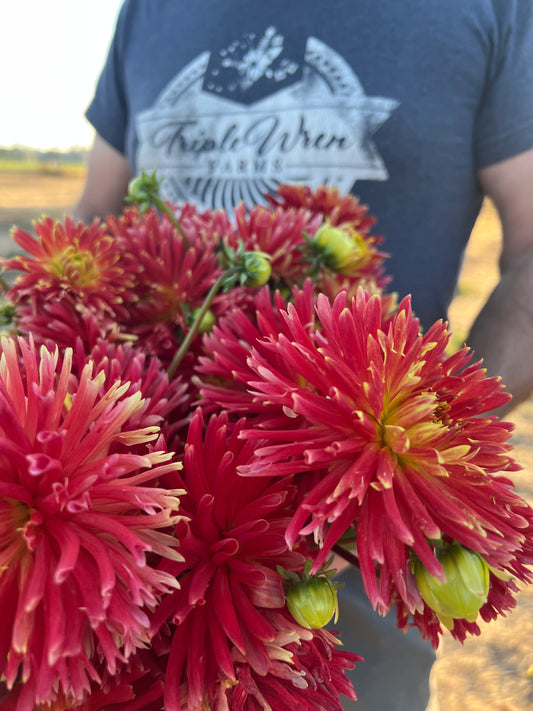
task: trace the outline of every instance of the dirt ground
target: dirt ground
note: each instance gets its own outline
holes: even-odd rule
[[[459,709],[466,711],[526,711],[533,708],[533,677],[528,675],[528,669],[533,666],[533,586],[519,593],[517,607],[508,616],[484,626],[480,637],[467,640],[463,646],[448,638],[442,646],[435,669],[435,679],[441,711],[455,711]],[[473,319],[498,278],[497,262],[501,243],[501,229],[491,204],[485,206],[479,218],[468,248],[456,298],[450,312],[450,328],[457,337],[466,335]],[[515,458],[524,469],[513,476],[518,493],[533,506],[533,397],[511,412],[509,418],[516,424],[513,440]]]
[[[447,637],[441,647],[434,671],[435,691],[434,704],[437,700],[441,711],[526,711],[533,708],[533,678],[527,674],[533,663],[533,585],[519,594],[517,607],[508,617],[486,625],[480,637],[470,639],[462,646]],[[84,176],[40,175],[0,173],[0,255],[7,256],[16,251],[9,237],[9,231],[13,223],[31,230],[31,221],[46,213],[58,218],[68,212],[79,196]],[[450,313],[450,325],[456,343],[462,342],[476,313],[497,279],[497,261],[501,236],[500,227],[492,206],[486,205],[480,216],[466,255],[457,295]],[[511,418],[516,424],[514,440],[516,458],[524,470],[514,476],[518,492],[533,506],[533,398],[515,410]]]
[[[12,226],[16,225],[31,232],[31,223],[43,214],[49,215],[55,218],[61,218],[68,213],[76,202],[82,190],[84,179],[83,173],[48,173],[36,174],[30,173],[0,172],[0,255],[5,257],[9,256],[18,249],[9,236]]]

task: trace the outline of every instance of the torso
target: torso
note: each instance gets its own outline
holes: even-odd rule
[[[300,182],[315,186],[326,182],[358,195],[378,218],[377,231],[385,236],[384,249],[392,254],[388,269],[394,276],[393,287],[402,295],[413,292],[414,306],[426,325],[444,314],[452,296],[461,257],[482,199],[476,181],[474,133],[485,86],[492,19],[488,13],[483,33],[469,3],[416,0],[394,3],[379,1],[311,3],[307,1],[252,3],[247,0],[204,1],[200,13],[191,3],[140,1],[132,20],[125,50],[124,77],[132,118],[127,130],[125,150],[136,172],[156,170],[163,183],[163,197],[174,202],[189,200],[202,206],[229,209],[242,200],[251,205],[279,182]]]

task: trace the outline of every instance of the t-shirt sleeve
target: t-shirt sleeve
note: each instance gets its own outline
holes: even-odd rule
[[[120,11],[105,63],[97,82],[94,96],[86,111],[85,116],[95,129],[97,133],[121,153],[125,154],[125,140],[128,121],[128,106],[124,78],[124,57],[130,1],[126,0],[123,4]]]
[[[513,156],[533,147],[533,2],[529,0],[494,0],[493,4],[496,14],[494,29],[490,41],[490,53],[491,59],[487,81],[487,86],[479,111],[476,129],[476,160],[478,167],[484,167]]]

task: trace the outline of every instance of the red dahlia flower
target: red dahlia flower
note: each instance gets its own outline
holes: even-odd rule
[[[0,259],[0,263],[4,269],[12,269],[24,272],[16,280],[8,295],[14,305],[30,304],[36,312],[40,304],[56,300],[69,299],[72,303],[81,305],[105,316],[114,315],[117,310],[122,310],[124,302],[135,298],[131,290],[133,283],[132,274],[125,266],[119,246],[105,228],[96,221],[88,226],[67,217],[63,224],[48,217],[35,223],[36,239],[18,227],[13,231],[13,238],[28,254],[17,256],[11,259]]]
[[[226,705],[221,704],[221,708],[226,708],[232,711],[293,711],[297,708],[307,711],[316,711],[320,710],[337,711],[343,708],[341,694],[356,701],[356,695],[352,686],[345,674],[346,670],[353,669],[356,662],[363,661],[360,656],[338,647],[338,639],[326,630],[314,630],[311,639],[304,639],[288,644],[286,649],[292,656],[293,669],[292,674],[287,673],[287,665],[280,661],[273,661],[270,673],[266,675],[259,674],[247,663],[236,663],[237,683],[229,687],[224,693],[227,698]]]
[[[215,245],[233,233],[234,229],[227,214],[224,210],[213,210],[209,209],[202,212],[198,212],[197,208],[190,203],[185,203],[179,210],[175,209],[176,218],[187,239],[193,243],[202,243],[208,246]]]
[[[233,416],[250,418],[257,416],[262,419],[270,416],[281,417],[280,426],[286,423],[287,419],[278,406],[263,398],[253,398],[248,387],[250,371],[247,361],[253,347],[262,352],[270,338],[277,337],[279,333],[284,333],[291,339],[291,324],[281,316],[286,313],[286,302],[278,290],[272,295],[267,286],[254,294],[252,311],[247,313],[237,310],[220,319],[210,334],[204,335],[204,351],[210,355],[199,357],[196,371],[200,376],[198,382],[202,398],[202,407],[212,410],[225,409]],[[307,279],[301,290],[295,287],[292,291],[294,306],[299,316],[298,322],[305,324],[304,332],[310,333],[314,328],[316,296],[313,283]],[[265,352],[275,366],[282,368],[283,364],[277,362],[277,355],[268,348]],[[299,337],[304,338],[303,332]]]
[[[349,223],[361,233],[367,234],[376,222],[376,218],[368,213],[368,207],[360,203],[357,197],[351,194],[341,195],[338,189],[332,186],[322,185],[313,191],[309,186],[280,184],[276,190],[276,194],[267,196],[271,204],[285,208],[305,208],[313,213],[319,213],[334,226]]]
[[[17,305],[15,319],[18,332],[27,335],[31,335],[36,345],[44,345],[52,351],[56,346],[61,350],[67,348],[72,348],[80,340],[87,353],[102,339],[111,342],[124,339],[114,318],[101,313],[69,298],[63,298],[33,305],[29,303]]]
[[[219,258],[216,250],[220,237],[217,230],[218,222],[203,221],[197,231],[188,230],[187,243],[166,214],[160,215],[152,208],[141,215],[138,210],[128,209],[119,219],[111,217],[107,221],[107,226],[129,259],[135,259],[137,266],[135,285],[136,303],[129,307],[127,315],[118,319],[122,331],[135,336],[137,345],[146,349],[168,364],[190,325],[193,311],[202,305],[206,295],[222,271],[219,265]],[[216,312],[224,297],[215,298],[212,308]],[[187,215],[186,224],[196,224],[191,215]]]
[[[285,709],[298,697],[329,698],[329,706],[309,703],[306,709],[342,708],[334,699],[351,688],[343,673],[354,662],[351,655],[335,654],[332,636],[303,628],[292,619],[285,607],[283,579],[277,569],[278,564],[287,570],[302,570],[305,560],[300,550],[289,551],[284,536],[291,510],[290,505],[294,492],[283,479],[240,479],[236,467],[248,462],[253,454],[252,445],[239,438],[243,422],[229,430],[226,415],[211,418],[203,437],[203,417],[197,411],[190,426],[181,478],[187,492],[182,501],[184,514],[191,520],[177,524],[183,562],[163,562],[163,567],[180,579],[181,591],[166,596],[155,613],[153,623],[155,631],[171,622],[172,638],[166,676],[165,707],[168,711],[193,711],[202,708],[264,710],[269,708],[251,687],[260,686],[265,697],[275,698],[272,708]],[[309,647],[320,639],[325,645],[318,651]]]
[[[164,673],[161,663],[166,661],[166,657],[157,657],[151,648],[137,651],[115,675],[110,676],[106,670],[97,667],[102,681],[91,681],[90,691],[85,699],[79,703],[75,703],[60,691],[52,704],[45,703],[34,705],[27,695],[28,708],[35,711],[160,711],[163,703]],[[26,687],[18,682],[10,693],[0,682],[0,711],[17,711],[22,696],[27,693]]]
[[[142,406],[130,417],[129,424],[132,428],[156,426],[161,428],[161,432],[169,448],[177,451],[182,446],[177,438],[182,430],[187,426],[191,416],[190,409],[191,396],[188,391],[188,383],[178,376],[170,380],[158,358],[148,356],[145,352],[132,344],[120,345],[100,340],[88,353],[79,339],[74,352],[73,371],[78,378],[85,366],[92,362],[94,376],[101,371],[105,373],[105,384],[117,381],[130,384],[125,394],[129,395],[139,391],[143,397]],[[141,444],[142,449],[147,445]]]
[[[294,472],[306,494],[288,528],[286,537],[291,545],[299,536],[313,533],[322,549],[315,562],[315,571],[324,563],[334,545],[352,525],[356,528],[358,557],[369,599],[385,613],[397,594],[411,613],[424,607],[411,570],[410,557],[414,553],[432,574],[442,579],[443,571],[430,542],[444,536],[480,553],[491,567],[526,580],[531,576],[524,565],[532,561],[532,511],[512,490],[511,482],[495,474],[517,468],[509,454],[510,424],[479,416],[509,400],[497,378],[486,378],[478,363],[469,366],[466,350],[448,358],[445,352],[448,336],[442,322],[422,335],[406,298],[387,328],[383,326],[380,297],[362,291],[350,302],[343,293],[331,304],[325,296],[318,296],[316,325],[311,332],[299,309],[289,305],[280,334],[260,340],[240,369],[232,366],[255,408],[262,402],[268,405],[269,420],[241,435],[258,443],[255,459],[238,470],[249,476],[286,476]],[[225,353],[237,353],[228,337],[224,343]]]
[[[138,447],[158,437],[158,427],[129,426],[143,402],[141,392],[124,395],[129,386],[116,381],[105,387],[105,373],[92,376],[92,364],[86,364],[77,380],[71,373],[71,352],[66,352],[58,368],[58,354],[43,348],[38,356],[31,342],[20,339],[18,353],[16,341],[3,339],[0,367],[0,607],[3,616],[0,628],[0,674],[11,689],[17,682],[23,684],[16,711],[26,711],[40,704],[52,704],[63,697],[72,708],[86,697],[92,680],[98,683],[100,664],[112,675],[149,636],[148,609],[155,605],[160,595],[178,586],[174,577],[145,565],[147,554],[177,559],[174,539],[161,531],[177,521],[178,491],[154,488],[149,483],[178,468],[167,453],[147,446],[141,455]]]
[[[236,248],[238,239],[242,240],[245,251],[259,251],[269,255],[273,282],[290,286],[301,282],[306,275],[308,267],[301,249],[306,245],[303,233],[314,234],[321,223],[321,217],[303,209],[269,209],[263,206],[257,206],[247,211],[243,203],[235,210],[236,226],[236,233],[234,238],[229,237],[226,241],[230,247]]]
[[[280,185],[275,196],[268,196],[271,204],[285,208],[304,208],[313,215],[321,217],[324,223],[321,229],[308,232],[313,237],[308,248],[320,257],[319,261],[331,268],[320,270],[316,279],[317,289],[332,298],[344,288],[354,295],[359,286],[371,291],[383,292],[391,279],[385,274],[384,260],[388,255],[378,249],[384,238],[374,235],[369,232],[377,220],[368,213],[368,208],[352,195],[341,196],[336,188],[324,185],[313,191],[307,186],[295,185]]]
[[[114,235],[124,254],[136,259],[138,271],[135,280],[135,291],[138,301],[134,308],[129,308],[126,321],[133,324],[166,321],[178,322],[184,316],[183,309],[191,309],[202,304],[204,296],[221,272],[218,263],[216,247],[220,238],[217,234],[195,233],[189,236],[187,245],[166,214],[160,215],[153,208],[141,215],[137,210],[129,209],[119,218],[110,217],[107,221],[108,230]]]

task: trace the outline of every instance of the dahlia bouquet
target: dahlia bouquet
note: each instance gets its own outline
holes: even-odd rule
[[[342,697],[357,698],[346,673],[362,661],[355,650],[346,651],[336,630],[338,560],[359,566],[367,596],[378,614],[396,614],[398,627],[415,626],[436,647],[445,628],[458,640],[479,632],[478,620],[490,620],[514,607],[518,581],[532,582],[533,511],[518,497],[505,473],[518,469],[510,454],[511,426],[489,413],[509,399],[498,379],[488,377],[466,348],[450,355],[446,325],[440,321],[423,333],[406,297],[399,303],[389,289],[380,237],[372,234],[375,220],[357,199],[327,187],[280,186],[264,205],[237,208],[233,214],[162,202],[155,175],[134,180],[124,213],[88,224],[45,217],[35,223],[35,237],[17,228],[12,235],[24,254],[2,261],[4,270],[20,272],[5,290],[0,365],[0,710],[27,711],[270,711],[342,710]]]

